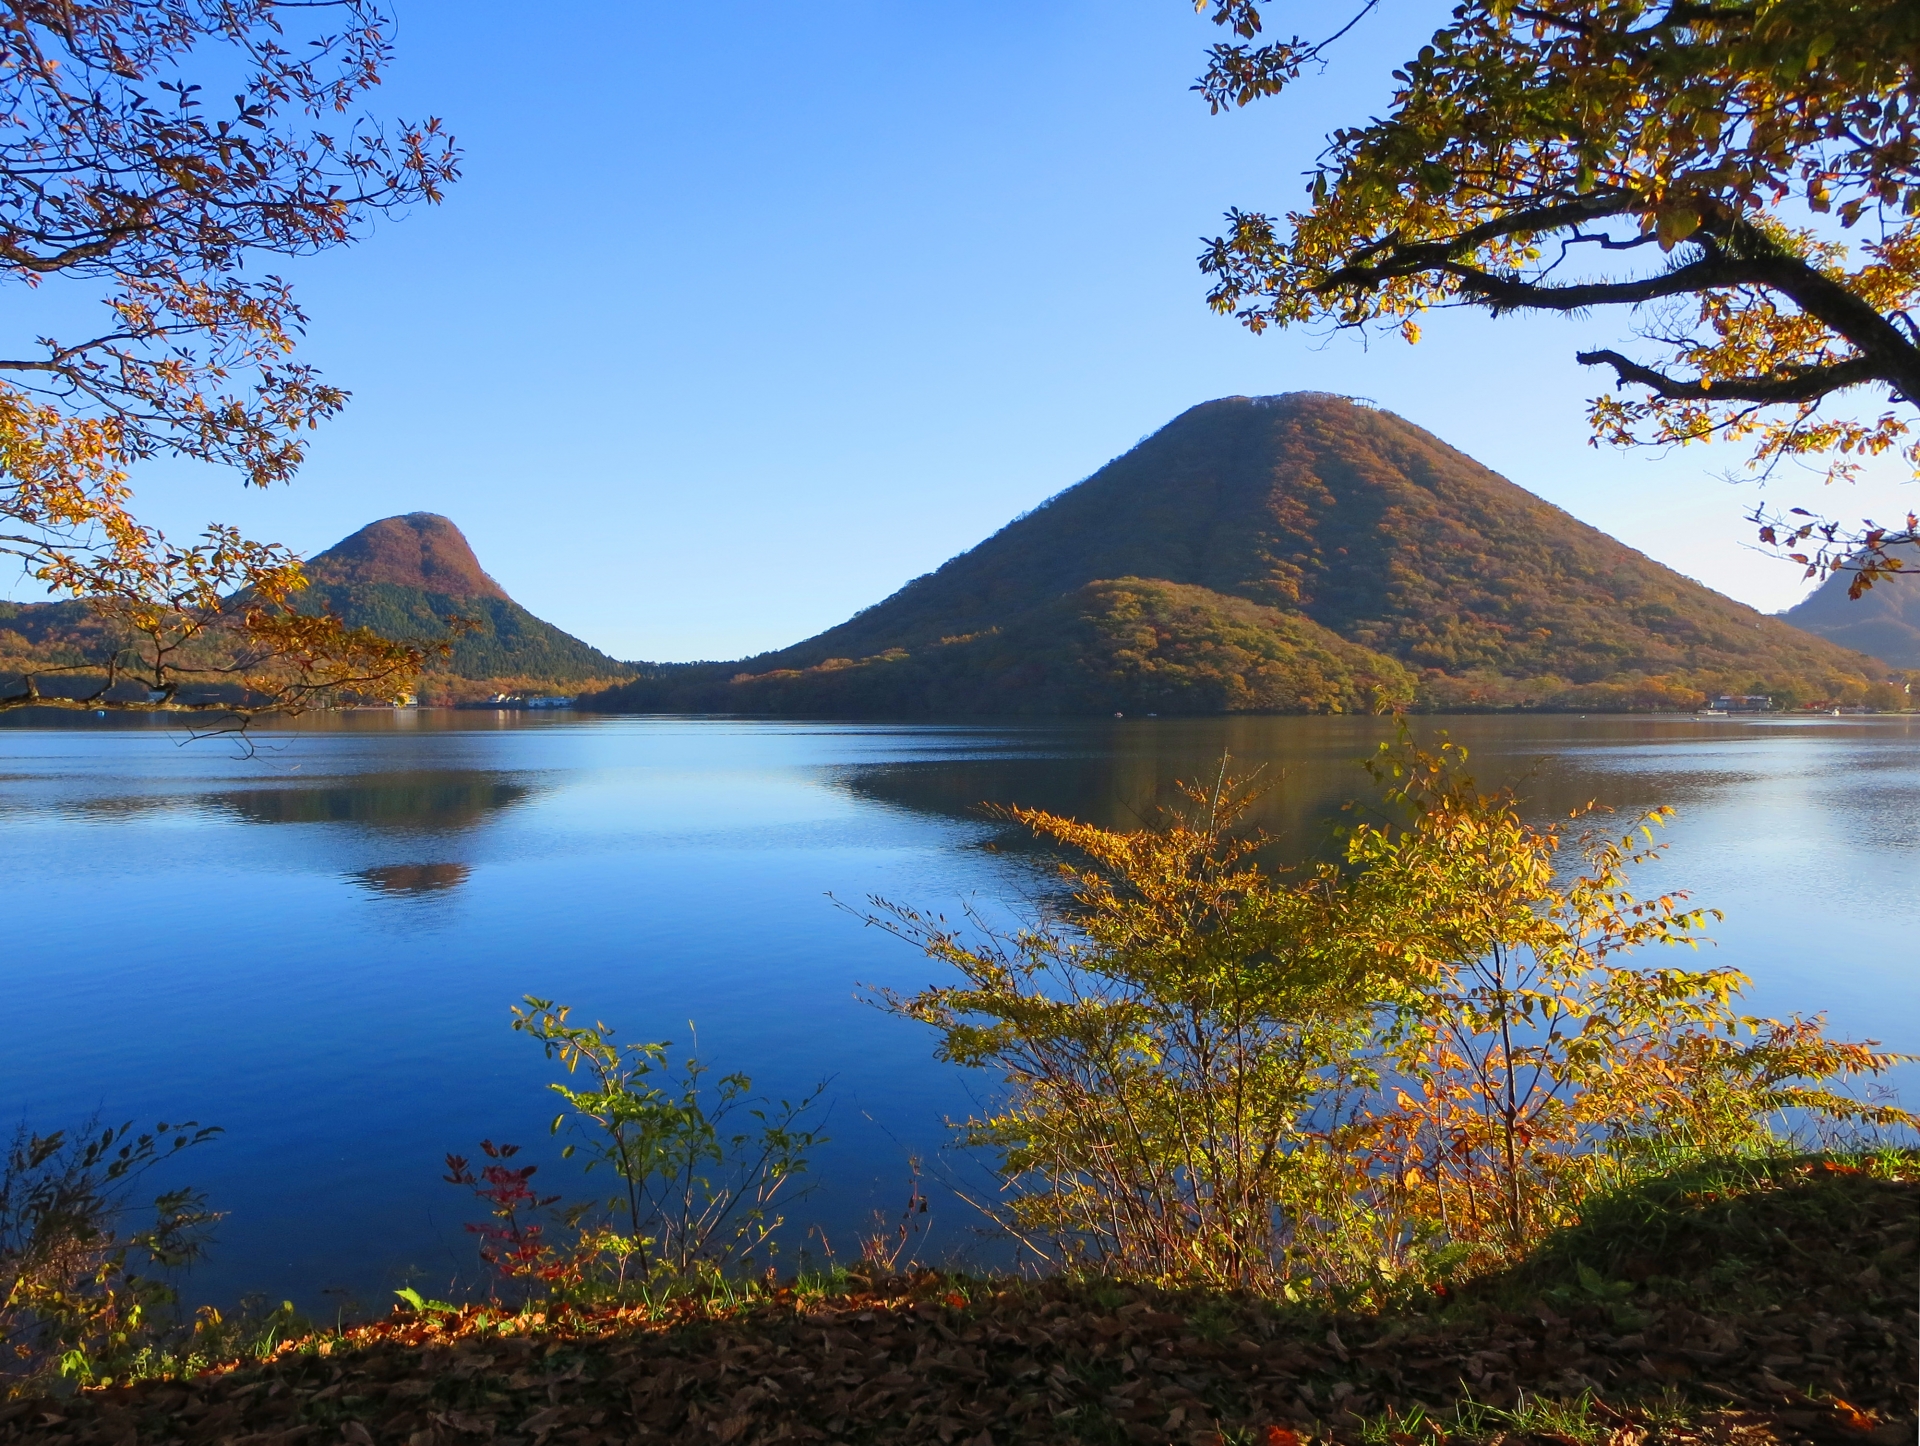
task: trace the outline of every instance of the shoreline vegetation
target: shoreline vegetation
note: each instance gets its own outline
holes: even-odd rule
[[[316,716],[360,714],[526,712],[612,717],[711,718],[781,722],[865,722],[932,723],[962,719],[970,725],[1096,722],[1105,719],[1178,721],[1198,718],[1372,717],[1401,716],[1440,720],[1451,718],[1549,716],[1683,719],[1709,717],[1756,721],[1838,716],[1901,718],[1920,714],[1920,706],[1880,707],[1822,697],[1796,706],[1728,711],[1703,694],[1699,703],[1592,706],[1542,704],[1423,706],[1418,702],[1389,709],[1315,714],[1275,711],[1247,711],[1230,714],[1116,710],[1069,714],[997,713],[935,714],[875,712],[800,711],[775,713],[716,710],[600,710],[589,699],[529,689],[505,701],[489,697],[456,702],[432,701],[403,704],[341,703],[313,707],[296,714],[250,721],[249,731],[273,731]],[[0,715],[0,724],[32,725],[76,716],[72,708],[52,705],[19,707]],[[208,715],[205,709],[144,709],[133,715],[102,709],[98,713],[123,720],[145,718],[163,726]],[[95,710],[80,709],[77,717],[90,717]]]
[[[1443,1446],[1447,1442],[1568,1446],[1754,1446],[1775,1442],[1904,1446],[1915,1431],[1913,1277],[1920,1234],[1920,1155],[1910,1150],[1715,1163],[1661,1175],[1602,1200],[1512,1268],[1441,1293],[1364,1312],[1078,1274],[1044,1279],[980,1278],[864,1266],[770,1282],[659,1292],[646,1299],[598,1307],[400,1304],[383,1320],[323,1331],[292,1319],[230,1323],[203,1314],[197,1352],[151,1378],[54,1398],[24,1395],[0,1405],[0,1440],[115,1446],[130,1439],[187,1446],[242,1440],[393,1442],[845,1441],[851,1443],[1179,1443],[1183,1446]]]
[[[1022,1266],[997,1278],[951,1274],[922,1259],[924,1196],[862,1243],[858,1261],[788,1261],[780,1242],[829,1141],[815,1112],[827,1087],[784,1101],[661,1041],[630,1042],[530,995],[508,1021],[555,1066],[553,1135],[593,1196],[573,1199],[509,1142],[446,1158],[446,1182],[470,1198],[482,1297],[445,1302],[405,1288],[387,1318],[317,1329],[291,1306],[180,1314],[168,1272],[195,1259],[217,1217],[191,1189],[161,1193],[144,1228],[140,1179],[217,1133],[194,1125],[17,1139],[0,1196],[11,1369],[0,1440],[89,1443],[596,1441],[1091,1443],[1614,1446],[1908,1441],[1913,1433],[1920,1178],[1914,1119],[1874,1082],[1906,1057],[1826,1037],[1820,1018],[1745,1016],[1739,972],[1641,964],[1634,951],[1696,942],[1714,911],[1629,888],[1669,810],[1621,825],[1525,823],[1511,793],[1479,789],[1457,744],[1420,747],[1405,726],[1368,763],[1379,793],[1348,831],[1341,863],[1272,868],[1242,818],[1259,789],[1221,770],[1156,822],[1123,833],[1032,810],[1003,811],[1053,852],[1060,887],[1010,932],[874,899],[854,913],[943,963],[945,983],[871,1002],[933,1032],[938,1057],[984,1074],[979,1116],[956,1124],[956,1143],[992,1163],[1000,1190],[971,1204],[1022,1251]]]

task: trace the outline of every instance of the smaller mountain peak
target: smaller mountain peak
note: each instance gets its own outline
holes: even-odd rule
[[[1853,576],[1848,572],[1834,572],[1821,586],[1795,606],[1778,615],[1789,624],[1814,633],[1840,645],[1862,651],[1898,668],[1920,668],[1920,544],[1892,549],[1905,566],[1853,600],[1847,595]]]
[[[428,512],[417,512],[373,522],[310,560],[306,569],[316,582],[345,585],[379,583],[409,587],[457,598],[488,597],[506,600],[508,595],[482,568],[465,537],[449,518]]]

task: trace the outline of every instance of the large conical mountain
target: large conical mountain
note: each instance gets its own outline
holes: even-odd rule
[[[1835,574],[1804,601],[1780,615],[1785,621],[1841,645],[1865,652],[1895,667],[1920,670],[1920,546],[1896,550],[1906,567],[1880,582],[1856,600],[1846,596],[1852,579],[1850,574]]]
[[[453,700],[500,688],[574,687],[628,677],[633,669],[536,617],[518,604],[484,571],[460,529],[442,515],[420,512],[376,521],[311,559],[306,566],[311,583],[297,602],[304,609],[330,609],[352,625],[369,627],[387,637],[434,640],[448,638],[451,618],[461,620],[452,635],[450,656],[431,663],[421,697]]]
[[[1700,586],[1548,504],[1395,415],[1322,393],[1217,400],[1193,408],[1097,473],[850,621],[780,652],[721,667],[661,668],[601,700],[606,707],[727,707],[772,711],[1310,711],[1363,706],[1379,691],[1440,706],[1693,706],[1709,691],[1768,691],[1786,700],[1863,697],[1885,668]]]

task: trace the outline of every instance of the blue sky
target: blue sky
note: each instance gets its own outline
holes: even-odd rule
[[[1281,100],[1217,118],[1188,89],[1216,30],[1181,0],[947,5],[871,0],[752,8],[583,3],[550,11],[451,0],[397,0],[399,56],[382,108],[444,115],[464,146],[466,175],[446,202],[293,271],[313,320],[307,354],[356,395],[291,488],[247,494],[229,477],[167,466],[139,479],[146,514],[185,533],[216,517],[312,553],[379,516],[433,509],[457,521],[490,571],[531,610],[623,658],[736,657],[798,640],[875,601],[1096,468],[1190,405],[1216,396],[1313,388],[1364,396],[1427,427],[1510,478],[1695,578],[1770,610],[1800,595],[1793,572],[1747,548],[1752,491],[1719,480],[1744,455],[1729,447],[1656,458],[1589,449],[1582,410],[1593,377],[1571,361],[1576,348],[1623,337],[1618,317],[1559,322],[1436,318],[1419,347],[1282,333],[1255,339],[1207,312],[1193,257],[1228,205],[1282,209],[1329,128],[1379,109],[1392,67],[1443,17],[1443,5],[1403,2],[1354,32],[1334,69]],[[1844,514],[1905,512],[1917,499],[1888,472],[1881,485],[1822,500]]]

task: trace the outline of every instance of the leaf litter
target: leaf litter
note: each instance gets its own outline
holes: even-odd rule
[[[844,1295],[780,1287],[733,1306],[689,1296],[648,1307],[514,1312],[487,1306],[394,1315],[200,1375],[0,1403],[0,1440],[86,1446],[597,1446],[601,1443],[937,1443],[941,1446],[1132,1442],[1190,1446],[1445,1446],[1450,1441],[1539,1446],[1905,1446],[1916,1437],[1920,1173],[1910,1162],[1892,1178],[1832,1163],[1756,1167],[1735,1183],[1694,1184],[1639,1215],[1591,1221],[1515,1271],[1376,1312],[1310,1310],[1247,1297],[1084,1279],[980,1281],[928,1271],[882,1280],[851,1276]]]

